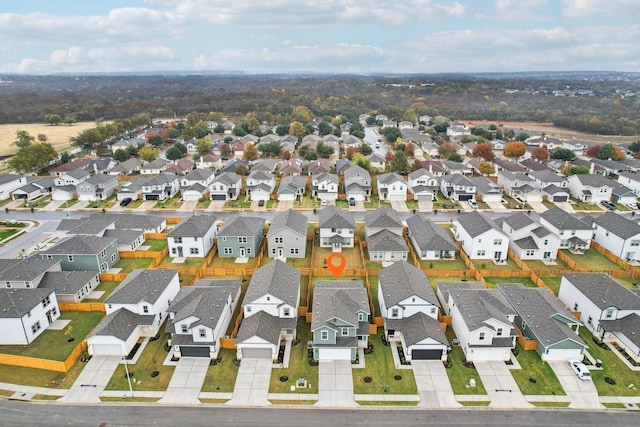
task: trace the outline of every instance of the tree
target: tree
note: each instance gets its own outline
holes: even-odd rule
[[[400,150],[397,150],[393,158],[390,163],[390,170],[403,175],[409,173],[409,164],[406,156],[404,152]]]
[[[626,155],[622,148],[618,146],[613,146],[614,152],[614,160],[618,161],[622,160],[626,158]]]
[[[568,171],[567,176],[580,174],[584,174],[586,175],[590,174],[590,168],[585,166],[570,166]]]
[[[159,147],[163,145],[166,141],[160,135],[154,132],[152,132],[147,135],[147,142],[151,145],[155,147]]]
[[[241,164],[237,166],[234,171],[237,175],[243,176],[248,175],[249,171],[249,170],[245,165]]]
[[[52,145],[48,143],[33,143],[20,148],[17,153],[8,160],[8,165],[14,170],[19,173],[24,173],[36,171],[48,166],[53,161],[59,157]]]
[[[259,155],[258,149],[251,143],[249,143],[245,145],[244,152],[244,156],[243,154],[244,159],[250,162],[254,161],[258,159]]]
[[[184,156],[183,152],[179,149],[177,145],[175,145],[166,150],[166,158],[169,160],[177,160],[183,158]]]
[[[615,158],[615,152],[614,147],[612,144],[608,143],[602,146],[597,156],[599,159],[606,160],[611,160]]]
[[[457,151],[457,148],[455,144],[449,142],[441,145],[438,149],[438,153],[442,156],[446,158],[447,158],[453,153]]]
[[[303,123],[302,123],[298,121],[295,121],[290,124],[289,130],[289,134],[300,138],[306,135],[306,128]]]
[[[385,161],[386,163],[390,163],[392,161],[395,156],[393,152],[389,151],[388,150],[385,154]]]
[[[636,141],[630,144],[628,148],[630,152],[634,154],[634,155],[640,152],[640,140],[638,141]]]
[[[356,154],[356,150],[352,146],[348,146],[346,150],[345,156],[348,160],[352,161],[353,159],[353,155]]]
[[[414,145],[411,143],[407,143],[403,150],[405,155],[408,157],[413,157],[414,155]]]
[[[415,159],[412,164],[410,170],[412,172],[418,170],[422,168],[422,163],[420,160],[416,159]]]
[[[456,152],[454,152],[450,154],[447,159],[454,162],[461,163],[463,160],[462,156]]]
[[[196,138],[198,135],[197,131],[194,128],[188,127],[184,129],[183,129],[181,133],[183,140],[187,141],[191,139]]]
[[[533,149],[531,153],[531,158],[538,161],[544,161],[548,160],[550,155],[546,146],[547,145],[542,145]]]
[[[273,141],[269,142],[264,142],[259,145],[259,149],[263,156],[277,157],[280,156],[282,149],[282,144],[278,141]]]
[[[492,145],[488,142],[483,142],[485,143],[478,144],[473,148],[472,152],[473,156],[478,157],[490,162],[495,158],[495,154],[494,154]]]
[[[60,162],[64,164],[65,163],[69,163],[67,162],[71,161],[71,156],[68,152],[64,152],[60,154]]]
[[[48,138],[46,134],[40,133],[38,134],[37,135],[37,140],[40,142],[47,142],[48,140]]]
[[[491,163],[487,162],[481,162],[478,167],[478,171],[483,175],[491,175],[495,173],[495,169]]]
[[[60,124],[63,120],[61,116],[57,114],[49,114],[45,116],[45,122],[50,125],[54,125],[56,126]]]
[[[36,139],[26,131],[22,130],[17,130],[16,133],[16,140],[12,143],[15,145],[20,148],[23,148],[28,146]]]
[[[518,141],[522,142],[528,139],[531,136],[528,134],[523,132],[519,132],[515,137],[515,140]]]
[[[281,124],[275,128],[276,135],[283,136],[287,134],[289,130],[289,127],[285,125]]]
[[[385,138],[387,142],[394,143],[399,139],[397,138],[402,138],[402,134],[400,130],[396,127],[386,127],[379,131]]]
[[[563,148],[558,147],[551,152],[550,157],[551,159],[555,159],[565,161],[569,161],[574,160],[576,156],[575,152],[569,149]]]
[[[316,151],[319,157],[327,159],[328,158],[334,153],[334,149],[332,146],[324,144],[321,140],[317,145],[316,147]]]
[[[370,145],[366,144],[363,144],[360,148],[363,155],[367,156],[371,155],[373,151]]]
[[[599,158],[599,154],[602,148],[600,145],[591,145],[587,150],[585,154],[590,157]]]
[[[526,151],[526,145],[522,142],[518,141],[514,141],[506,144],[502,153],[507,157],[516,159],[523,155]]]
[[[213,128],[213,132],[219,134],[223,134],[225,130],[224,131],[224,126],[222,124],[218,124]]]
[[[361,153],[355,153],[352,159],[352,163],[357,165],[368,171],[371,171],[371,168],[370,159],[366,157]]]
[[[144,146],[139,150],[138,155],[140,159],[149,162],[154,160],[158,158],[160,151],[161,150],[157,149],[147,146]]]
[[[330,123],[323,121],[318,124],[318,132],[320,136],[322,136],[330,134],[332,130],[332,127]]]
[[[125,161],[130,158],[129,154],[126,150],[122,149],[117,149],[113,154],[113,159],[119,162],[121,162]]]
[[[70,126],[77,122],[76,118],[73,116],[65,116],[64,120],[64,124]]]
[[[281,152],[280,157],[284,160],[288,160],[291,158],[291,154],[290,150],[286,149]]]
[[[231,149],[229,145],[230,144],[225,143],[220,146],[221,157],[227,157],[227,158],[231,156]]]
[[[196,151],[199,157],[201,157],[209,153],[211,149],[211,138],[208,136],[205,137],[196,141]]]

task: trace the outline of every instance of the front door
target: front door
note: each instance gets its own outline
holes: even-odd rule
[[[245,257],[246,254],[245,249],[246,248],[240,248],[239,251],[240,257]]]
[[[50,310],[46,312],[46,315],[48,323],[51,324],[53,322],[53,318],[52,311]]]
[[[178,257],[183,257],[183,248],[181,247],[177,247]]]
[[[551,257],[551,252],[547,251],[548,252],[544,252],[543,257],[545,259],[550,259]]]
[[[628,260],[633,260],[635,257],[635,252],[627,252],[625,256],[625,259]]]
[[[278,257],[280,258],[283,257],[283,248],[277,248]]]
[[[501,253],[500,251],[496,251],[494,254],[494,260],[499,261],[501,260]]]

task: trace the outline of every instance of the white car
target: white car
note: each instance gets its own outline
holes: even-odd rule
[[[472,209],[476,209],[478,208],[478,204],[475,200],[471,199],[472,200],[468,200],[468,203]]]
[[[579,379],[587,381],[591,379],[591,375],[588,369],[583,363],[578,360],[569,360],[568,362],[572,370],[576,375]]]
[[[325,199],[321,199],[321,206],[326,206],[328,205],[328,201]]]
[[[628,203],[630,204],[626,204],[626,208],[627,207],[632,210],[636,210],[638,209],[638,205],[635,203]]]

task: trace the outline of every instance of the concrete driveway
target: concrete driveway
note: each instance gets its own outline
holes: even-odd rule
[[[211,359],[207,358],[182,357],[178,362],[174,372],[164,396],[158,403],[171,404],[199,404],[200,402],[198,398],[204,382]]]
[[[409,212],[409,208],[407,206],[405,201],[391,201],[391,207],[398,212]]]
[[[434,408],[453,408],[461,406],[457,401],[453,392],[446,370],[442,361],[436,360],[417,360],[411,362],[412,367],[420,399],[419,406]]]
[[[549,209],[541,202],[528,202],[528,204],[532,207],[533,211],[537,212],[538,213],[542,213]]]
[[[294,201],[287,201],[283,200],[278,202],[277,208],[276,210],[280,212],[285,211],[286,211],[289,209],[293,209],[294,203]]]
[[[267,201],[264,201],[263,206],[259,206],[259,203],[261,203],[257,200],[255,200],[251,202],[250,209],[255,212],[261,212],[259,211],[266,212],[267,210]]]
[[[191,212],[195,211],[198,202],[196,201],[184,201],[181,206],[178,210],[181,211]]]
[[[226,201],[214,200],[212,200],[207,210],[208,211],[222,212],[224,208]]]
[[[232,398],[226,404],[241,406],[267,406],[271,404],[267,399],[268,394],[273,361],[269,359],[258,359],[244,358],[241,362],[238,372]]]
[[[319,368],[318,400],[315,406],[324,407],[353,407],[357,406],[354,400],[354,393],[351,361],[346,360],[338,360],[334,361],[319,361]]]
[[[115,370],[123,358],[119,356],[93,356],[64,397],[59,401],[70,403],[100,403],[100,396],[109,382]]]
[[[509,210],[500,202],[486,202],[489,206],[493,212],[505,212]]]
[[[553,370],[571,402],[569,408],[591,409],[598,408],[602,408],[596,388],[592,381],[585,381],[581,380],[575,375],[566,361],[548,361],[549,364]]]
[[[476,369],[491,400],[490,407],[509,408],[528,408],[532,406],[527,402],[505,363],[501,361],[490,361],[488,362],[474,362]]]
[[[432,212],[433,210],[433,202],[431,201],[418,201],[418,206],[419,212]]]
[[[365,212],[366,210],[365,206],[364,205],[364,201],[355,201],[355,206],[349,206],[348,210],[354,212]]]

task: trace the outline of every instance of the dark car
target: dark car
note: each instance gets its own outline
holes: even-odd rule
[[[356,202],[354,198],[350,198],[349,201],[349,205],[351,206],[355,206],[356,204]]]
[[[261,207],[263,207],[265,203],[265,201],[263,200],[259,200],[258,202],[258,206]]]
[[[120,202],[120,206],[123,207],[125,207],[129,205],[132,201],[132,199],[130,198],[125,198]]]
[[[615,205],[615,204],[610,201],[606,200],[602,200],[601,203],[603,206],[609,210],[613,211],[617,209]]]

